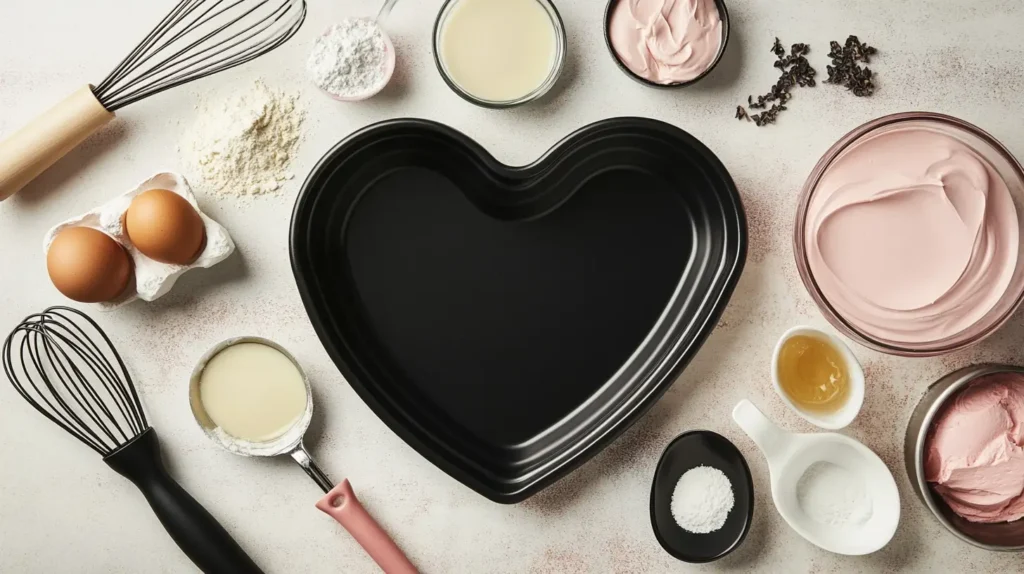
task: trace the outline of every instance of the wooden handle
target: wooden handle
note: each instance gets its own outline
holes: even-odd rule
[[[6,139],[0,142],[0,202],[18,191],[102,126],[114,118],[114,113],[106,110],[93,94],[90,86],[86,85]]]

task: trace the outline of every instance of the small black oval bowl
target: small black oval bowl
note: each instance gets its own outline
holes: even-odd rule
[[[664,89],[671,89],[689,86],[699,81],[713,71],[721,60],[727,48],[730,32],[729,15],[724,0],[714,0],[721,18],[723,39],[719,51],[711,65],[701,74],[689,81],[669,84],[661,84],[651,81],[639,76],[632,71],[620,60],[611,43],[609,31],[612,12],[613,7],[619,2],[629,0],[609,0],[606,8],[604,22],[604,35],[606,46],[614,62],[628,77],[646,86]]]
[[[711,431],[697,430],[687,432],[677,437],[666,447],[656,468],[651,494],[651,521],[656,538],[664,549],[677,559],[691,563],[707,563],[724,557],[740,546],[748,532],[753,519],[754,501],[753,485],[748,465],[739,450],[725,437]],[[734,505],[721,529],[707,534],[696,534],[685,531],[676,522],[671,511],[671,500],[676,484],[685,472],[702,465],[717,468],[727,476],[732,485],[734,497]]]

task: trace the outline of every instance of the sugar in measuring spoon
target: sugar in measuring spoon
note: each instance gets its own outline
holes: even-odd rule
[[[206,353],[195,368],[190,383],[190,403],[195,419],[209,437],[225,449],[244,456],[265,456],[290,455],[327,494],[315,506],[339,522],[367,552],[385,572],[403,574],[416,573],[416,569],[389,536],[359,502],[347,479],[335,486],[315,462],[303,444],[303,436],[311,421],[313,404],[308,380],[295,359],[284,348],[269,340],[256,337],[239,337],[222,342]]]
[[[891,472],[877,455],[858,441],[837,433],[794,434],[784,431],[772,422],[748,400],[741,400],[733,410],[733,419],[755,443],[766,457],[769,468],[772,497],[777,510],[791,528],[812,543],[828,551],[845,555],[862,555],[874,552],[884,547],[895,533],[900,517],[899,494]],[[832,520],[820,520],[821,516],[829,513],[806,507],[816,496],[806,496],[805,487],[813,487],[839,476],[845,482],[856,485],[857,492],[840,494],[866,498],[867,508],[851,521],[839,523]]]

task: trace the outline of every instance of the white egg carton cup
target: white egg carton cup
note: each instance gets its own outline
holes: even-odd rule
[[[95,304],[102,309],[113,309],[139,299],[149,302],[153,301],[168,293],[181,275],[193,268],[208,268],[225,260],[236,249],[233,241],[225,228],[202,212],[188,183],[182,175],[172,172],[161,172],[144,181],[129,191],[83,214],[60,223],[49,230],[44,239],[44,255],[48,253],[50,246],[58,233],[68,227],[90,227],[105,233],[123,246],[132,259],[134,279],[123,294],[117,300]],[[188,201],[201,217],[205,230],[205,244],[199,256],[191,265],[168,264],[154,260],[141,253],[132,243],[124,228],[124,216],[135,196],[152,189],[165,189],[178,194]]]

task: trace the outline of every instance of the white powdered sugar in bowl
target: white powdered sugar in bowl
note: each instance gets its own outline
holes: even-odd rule
[[[307,72],[314,83],[322,90],[336,99],[344,101],[356,101],[366,99],[381,91],[390,79],[395,67],[395,54],[393,45],[378,23],[371,19],[353,19],[343,20],[327,29],[315,42],[307,63]]]

